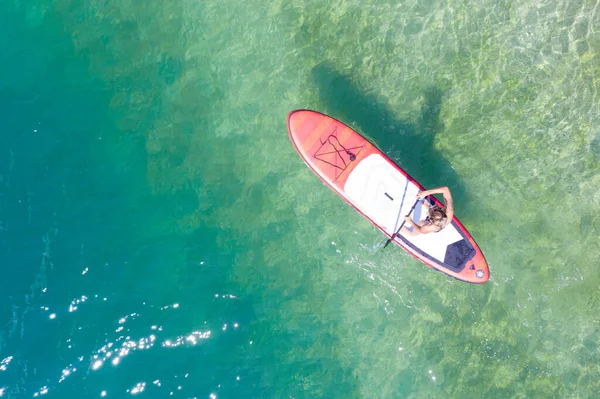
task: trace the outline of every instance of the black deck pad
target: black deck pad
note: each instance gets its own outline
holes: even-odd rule
[[[449,245],[447,249],[444,261],[445,265],[455,272],[460,272],[465,266],[468,261],[473,258],[476,252],[473,246],[466,240],[464,239]]]

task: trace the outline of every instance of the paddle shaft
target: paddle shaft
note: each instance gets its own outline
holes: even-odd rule
[[[384,246],[384,248],[386,248],[398,234],[400,232],[404,225],[406,221],[404,219],[402,223],[396,232],[389,238]],[[417,204],[420,200],[418,197],[417,199],[406,216],[410,216]]]

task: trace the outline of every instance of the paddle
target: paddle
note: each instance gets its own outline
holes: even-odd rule
[[[402,223],[396,232],[388,239],[383,248],[385,249],[392,241],[398,234],[404,225],[406,221],[405,219]],[[410,216],[417,204],[421,199],[417,198],[417,199],[406,216]]]

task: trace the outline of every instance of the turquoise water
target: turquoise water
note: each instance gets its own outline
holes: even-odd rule
[[[0,255],[1,279],[0,387],[1,397],[312,398],[594,398],[600,390],[599,248],[600,170],[600,5],[592,1],[457,2],[327,1],[129,1],[9,0],[0,5],[0,104]],[[483,286],[467,285],[423,266],[396,247],[382,248],[385,238],[318,181],[295,153],[286,135],[285,116],[294,108],[309,108],[330,114],[364,133],[426,187],[448,184],[454,195],[457,215],[476,238],[490,264],[492,279]]]

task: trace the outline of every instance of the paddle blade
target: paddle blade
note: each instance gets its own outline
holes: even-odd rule
[[[383,248],[385,249],[390,243],[391,243],[392,239],[388,239],[385,244]]]

